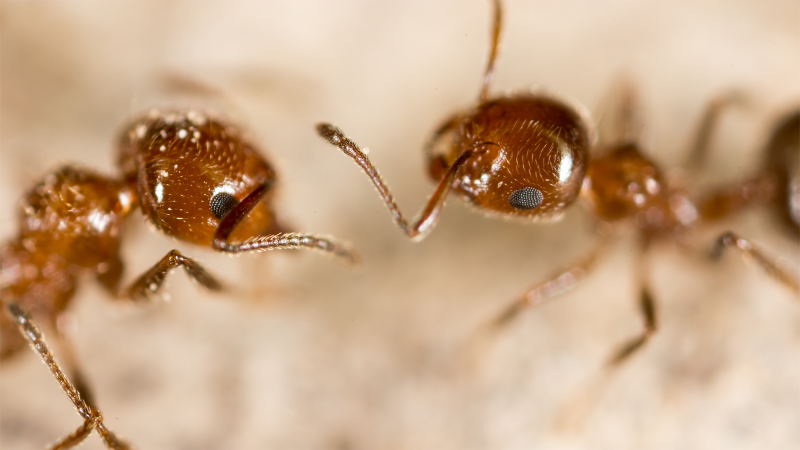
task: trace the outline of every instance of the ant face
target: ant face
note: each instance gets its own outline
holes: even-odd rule
[[[273,169],[242,136],[237,129],[209,116],[191,111],[186,113],[153,111],[147,118],[133,123],[123,135],[121,165],[129,180],[138,184],[139,194],[143,212],[159,229],[176,238],[201,245],[210,245],[223,218],[260,185],[274,183],[276,176]],[[231,235],[235,241],[265,233],[279,230],[266,198],[255,206]]]
[[[447,156],[435,156],[430,159],[431,174],[440,180],[445,171],[466,148],[474,150],[456,175],[454,189],[486,212],[526,218],[546,218],[559,212],[574,201],[579,192],[586,168],[586,162],[590,139],[584,120],[571,108],[555,100],[531,94],[497,98],[480,104],[475,110],[461,120],[459,129],[453,136]]]

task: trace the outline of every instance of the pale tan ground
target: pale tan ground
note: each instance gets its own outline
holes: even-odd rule
[[[351,161],[315,136],[313,123],[332,120],[368,148],[406,211],[413,214],[433,188],[423,169],[422,144],[438,121],[475,98],[488,44],[489,1],[391,2],[318,1],[269,3],[177,2],[6,2],[1,3],[0,166],[0,238],[15,234],[13,215],[21,192],[57,165],[69,162],[113,174],[115,132],[130,115],[156,105],[215,106],[244,123],[281,171],[279,213],[298,230],[328,233],[353,242],[363,254],[366,269],[354,273],[317,254],[290,252],[230,258],[169,241],[132,216],[124,248],[130,280],[175,246],[200,259],[213,271],[251,294],[209,296],[176,273],[168,289],[173,301],[139,309],[113,304],[91,281],[84,284],[71,310],[77,349],[110,426],[141,449],[373,449],[528,448],[579,449],[800,449],[800,305],[787,291],[732,254],[716,265],[664,245],[652,250],[652,289],[658,302],[662,329],[649,346],[616,375],[580,434],[558,434],[553,426],[557,411],[594,376],[613,347],[638,331],[631,240],[622,239],[584,286],[527,315],[502,334],[475,374],[451,362],[453,349],[525,287],[588,249],[594,237],[578,205],[557,225],[528,225],[481,217],[454,199],[431,237],[413,245],[394,227],[375,193]],[[749,109],[726,115],[708,175],[710,181],[731,180],[755,167],[766,130],[778,113],[800,104],[800,2],[523,2],[508,2],[505,42],[495,81],[495,92],[541,85],[595,109],[617,76],[625,72],[639,85],[648,119],[652,156],[667,167],[680,165],[701,109],[711,97],[731,88],[744,88],[756,99]],[[76,427],[80,420],[45,368],[30,351],[2,368],[0,386],[0,448],[39,449]],[[698,234],[698,246],[726,227],[756,239],[798,268],[798,244],[782,234],[761,209]],[[194,79],[223,91],[226,101],[197,93],[177,99],[168,79]],[[94,435],[82,448],[103,448]]]

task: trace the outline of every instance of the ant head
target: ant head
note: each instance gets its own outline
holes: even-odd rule
[[[162,231],[176,238],[201,245],[210,246],[221,221],[236,205],[262,184],[273,185],[276,177],[274,170],[245,139],[236,128],[208,115],[192,111],[161,113],[155,110],[147,118],[133,123],[122,136],[120,164],[128,179],[137,184],[143,213]],[[256,206],[231,235],[232,240],[243,240],[259,234],[275,232],[279,230],[267,198]]]
[[[472,154],[456,174],[455,189],[487,213],[497,213],[512,217],[545,218],[555,215],[574,201],[579,192],[586,168],[588,150],[591,144],[591,134],[585,118],[577,110],[558,101],[539,95],[526,94],[499,98],[484,102],[461,119],[447,155],[431,158],[430,172],[435,177],[441,177],[444,168],[458,156],[470,150]]]

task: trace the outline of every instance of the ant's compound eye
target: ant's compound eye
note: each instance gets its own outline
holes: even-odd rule
[[[532,187],[527,187],[514,191],[509,198],[509,204],[516,209],[521,210],[529,210],[534,209],[542,203],[543,199],[543,195],[540,190]]]
[[[213,196],[210,202],[210,208],[213,214],[220,220],[227,216],[240,202],[232,195],[224,192]]]

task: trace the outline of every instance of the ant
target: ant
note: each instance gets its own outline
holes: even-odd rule
[[[118,160],[120,178],[111,178],[68,166],[49,174],[27,194],[22,203],[18,236],[2,246],[0,298],[9,315],[0,315],[2,338],[0,356],[3,360],[21,351],[28,342],[46,364],[84,421],[80,427],[53,445],[53,449],[74,448],[95,429],[109,449],[128,449],[129,445],[106,427],[82,373],[75,365],[73,353],[56,326],[59,315],[65,311],[74,295],[79,271],[89,271],[112,296],[134,302],[144,302],[155,298],[169,272],[182,266],[189,277],[211,291],[224,290],[223,284],[192,259],[173,249],[125,290],[119,289],[123,266],[119,253],[123,221],[137,206],[157,229],[174,238],[230,254],[285,249],[304,248],[324,252],[350,264],[356,263],[356,255],[346,246],[332,239],[309,234],[284,232],[276,220],[271,205],[271,192],[277,178],[274,169],[236,127],[213,115],[191,111],[154,111],[131,123],[120,135]],[[67,377],[54,358],[34,318],[56,330],[55,339],[64,349],[71,377]]]
[[[697,206],[683,190],[670,184],[655,163],[644,156],[636,140],[635,103],[632,92],[624,92],[619,112],[618,139],[602,149],[595,145],[595,131],[588,114],[581,108],[540,92],[521,92],[490,97],[489,90],[498,53],[503,17],[501,0],[493,0],[494,15],[489,57],[476,104],[447,118],[435,131],[425,147],[430,176],[439,183],[413,224],[402,214],[389,189],[364,151],[338,128],[328,123],[317,124],[317,133],[354,160],[372,182],[399,228],[412,240],[421,240],[432,230],[448,194],[453,191],[488,215],[537,221],[554,220],[580,196],[602,231],[610,231],[621,225],[631,225],[637,230],[640,240],[638,255],[641,259],[653,241],[670,238],[681,245],[688,231],[705,220]],[[512,320],[526,307],[538,304],[574,288],[594,266],[609,237],[605,235],[587,255],[527,290],[491,322],[490,329],[498,329]],[[641,349],[658,328],[655,303],[646,283],[646,268],[640,263],[640,283],[639,308],[644,319],[644,328],[640,335],[623,344],[610,358],[608,366],[616,366]],[[732,246],[757,262],[771,275],[800,294],[798,281],[745,239],[729,232],[717,239],[716,248]],[[718,113],[734,99],[723,97],[708,108],[697,137],[695,153],[704,154]]]

